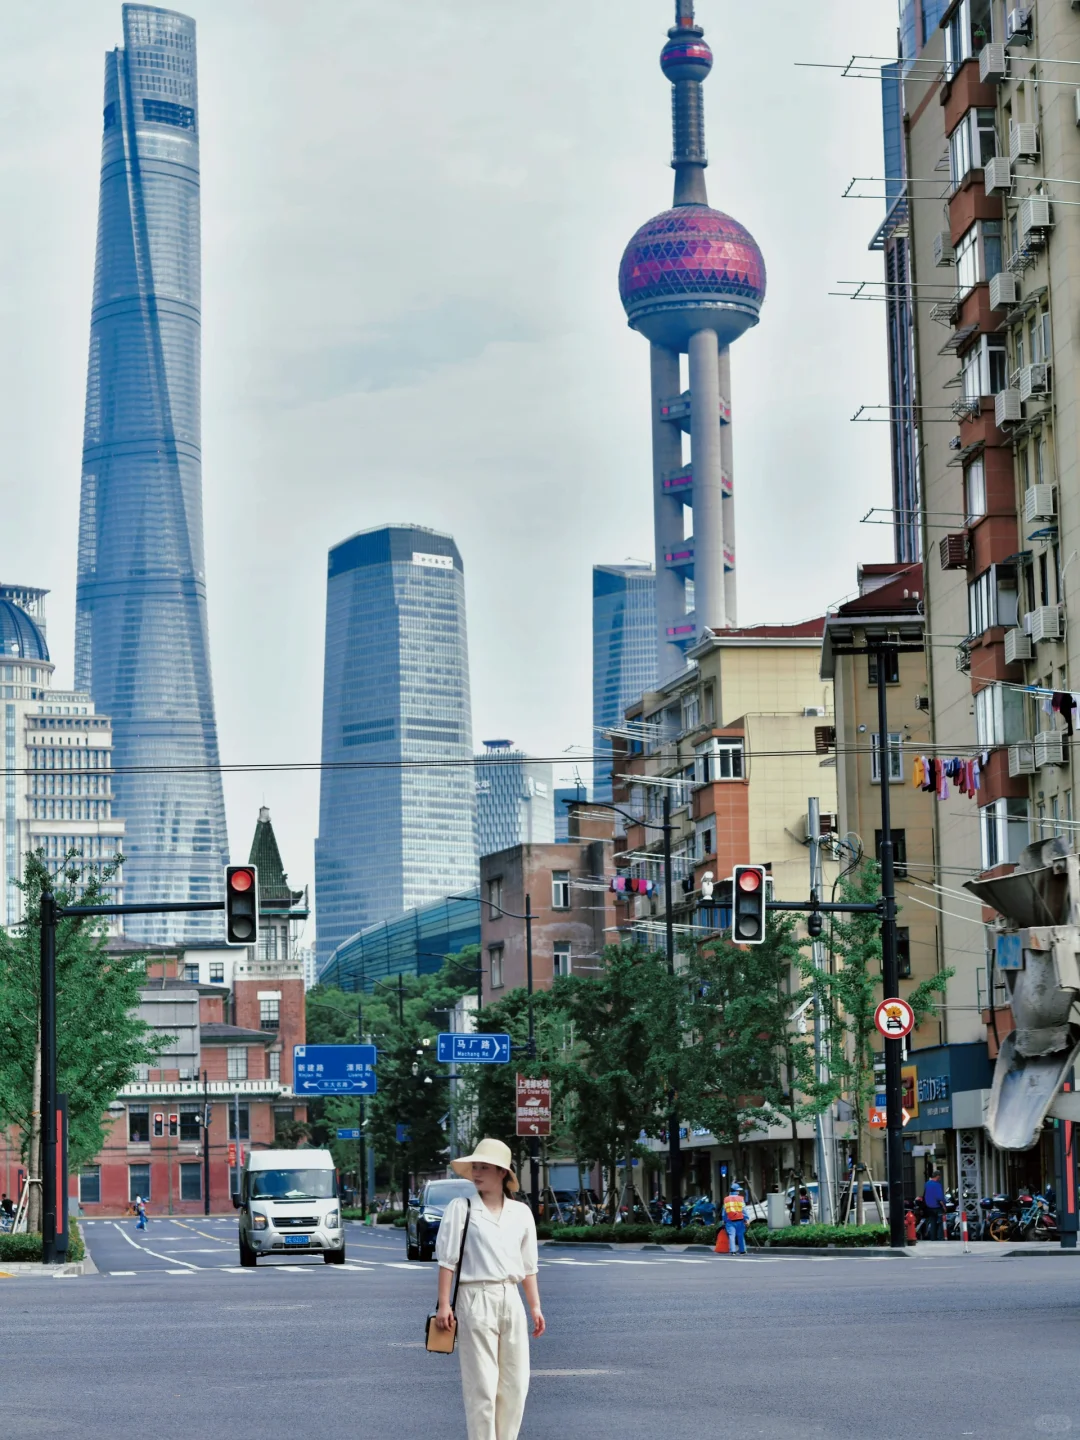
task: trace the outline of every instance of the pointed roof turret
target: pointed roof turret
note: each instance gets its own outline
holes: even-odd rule
[[[260,811],[249,855],[249,863],[257,866],[260,903],[260,909],[289,909],[304,900],[304,891],[292,892],[289,886],[267,806],[262,806]]]

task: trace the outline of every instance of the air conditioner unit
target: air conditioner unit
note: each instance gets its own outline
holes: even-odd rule
[[[1023,418],[1019,389],[1007,389],[998,393],[995,397],[995,423],[999,429],[1007,424],[1019,423]]]
[[[1034,756],[1036,768],[1041,768],[1050,765],[1062,765],[1066,763],[1066,759],[1064,747],[1064,735],[1062,731],[1046,731],[1036,734],[1034,742]]]
[[[1010,159],[1014,163],[1020,160],[1029,160],[1037,158],[1039,153],[1038,136],[1038,126],[1030,123],[1013,123],[1010,128]]]
[[[1010,629],[1005,632],[1005,655],[1006,665],[1031,660],[1033,656],[1032,643],[1029,635],[1020,629]]]
[[[933,243],[934,266],[941,268],[954,266],[955,254],[949,232],[940,232],[934,236]]]
[[[1016,275],[1009,272],[1000,272],[991,279],[989,291],[990,307],[995,310],[1002,309],[1016,305],[1018,298],[1018,281]]]
[[[945,570],[966,569],[968,561],[968,535],[964,532],[945,535],[939,543],[939,556],[941,568]]]
[[[1023,742],[1008,747],[1008,771],[1010,778],[1034,774],[1036,770],[1034,747],[1033,742]]]
[[[1049,484],[1035,484],[1026,493],[1024,504],[1024,514],[1025,522],[1051,520],[1055,517],[1054,494],[1054,486]]]
[[[1030,631],[1033,642],[1037,643],[1050,640],[1060,640],[1062,633],[1062,613],[1061,606],[1040,606],[1031,611],[1031,626]]]
[[[803,712],[803,717],[815,717],[822,718],[826,716],[827,712],[825,706],[814,706],[812,707],[804,707]]]
[[[1011,162],[1007,157],[997,156],[989,160],[984,168],[984,187],[987,194],[998,193],[1010,193],[1012,184],[1011,169]]]
[[[1031,13],[1029,9],[1020,7],[1008,11],[1006,19],[1006,44],[1030,44],[1032,38],[1031,29]]]
[[[1050,388],[1049,368],[1044,362],[1023,367],[1019,374],[1019,388],[1021,400],[1025,401],[1033,397],[1048,395]]]
[[[1042,234],[1052,226],[1050,201],[1045,197],[1031,196],[1021,200],[1020,211],[1020,229],[1022,237],[1031,246],[1042,242]]]
[[[979,54],[980,83],[998,83],[1006,78],[1008,73],[1008,58],[1005,45],[1000,43],[987,43]]]

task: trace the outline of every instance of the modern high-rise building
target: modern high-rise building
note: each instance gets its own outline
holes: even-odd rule
[[[657,681],[656,573],[651,566],[629,563],[620,565],[598,565],[593,567],[593,745],[596,756],[610,757],[611,743],[604,731],[622,722],[627,708],[647,691],[655,688]],[[594,761],[594,798],[611,801],[611,762],[606,757]]]
[[[485,751],[476,757],[475,776],[477,822],[477,852],[480,857],[520,844],[554,843],[555,836],[553,766],[548,762],[532,760],[507,740],[484,741]]]
[[[330,551],[327,596],[319,837],[316,843],[316,950],[320,973],[336,947],[362,929],[436,899],[474,888],[477,870],[471,712],[463,564],[453,537],[418,526],[392,525],[356,534]]]
[[[631,326],[650,340],[659,678],[663,682],[685,668],[685,652],[711,630],[736,625],[735,540],[731,427],[730,344],[758,321],[766,286],[765,264],[755,240],[738,221],[709,207],[704,173],[707,165],[702,85],[713,65],[712,53],[695,21],[693,0],[676,0],[676,23],[661,54],[661,68],[673,87],[675,189],[673,208],[655,216],[637,231],[623,255],[619,276],[620,294]],[[683,389],[681,354],[686,354],[689,389]],[[690,435],[690,457],[683,456],[683,433]],[[686,509],[692,508],[692,533],[688,533]]]
[[[116,808],[126,821],[125,897],[131,903],[212,899],[219,893],[228,848],[209,658],[202,516],[200,430],[200,208],[199,133],[194,20],[174,12],[140,5],[123,6],[124,45],[106,56],[99,220],[84,434],[76,621],[76,689],[86,690],[113,721]],[[126,931],[136,940],[166,942],[220,933],[220,915],[132,917]]]

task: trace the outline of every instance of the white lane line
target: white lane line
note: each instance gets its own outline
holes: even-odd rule
[[[121,1270],[117,1271],[107,1272],[111,1276],[134,1276],[137,1272],[133,1270]]]
[[[682,1264],[707,1265],[713,1262],[702,1259],[688,1259],[680,1257],[674,1257],[666,1256],[657,1263],[672,1264]]]
[[[184,1276],[192,1274],[192,1270],[174,1269],[168,1269],[165,1273],[176,1276]]]
[[[616,1265],[650,1266],[660,1263],[659,1261],[643,1260],[617,1259],[612,1259],[601,1263]]]
[[[247,1267],[219,1267],[221,1273],[226,1273],[243,1274],[247,1273]]]
[[[607,1263],[602,1261],[588,1261],[569,1259],[554,1259],[543,1262],[550,1265],[563,1265],[579,1267],[594,1267]]]
[[[428,1269],[418,1267],[414,1262],[377,1262],[382,1264],[384,1268],[396,1268],[422,1275],[426,1275],[430,1273]]]
[[[189,1270],[198,1270],[202,1267],[180,1260],[178,1256],[169,1256],[152,1251],[148,1247],[140,1245],[129,1237],[119,1224],[113,1222],[116,1230],[134,1247],[156,1258],[161,1259],[167,1263],[179,1263],[183,1265],[187,1265]]]
[[[605,1369],[545,1369],[541,1370],[534,1367],[530,1370],[531,1376],[574,1377],[590,1377],[611,1375],[622,1373],[615,1370]]]

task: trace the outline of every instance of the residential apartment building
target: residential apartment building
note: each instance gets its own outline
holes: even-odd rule
[[[533,981],[535,989],[548,989],[555,977],[575,974],[587,976],[601,968],[604,945],[617,942],[615,907],[610,881],[614,874],[613,842],[614,820],[611,810],[581,802],[569,808],[569,839],[562,844],[520,845],[480,858],[480,886],[481,962],[484,968],[483,995],[485,1005],[527,982],[525,903],[528,896],[532,912]]]

